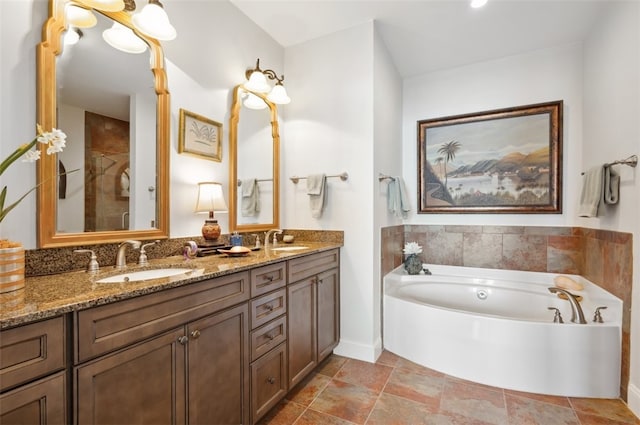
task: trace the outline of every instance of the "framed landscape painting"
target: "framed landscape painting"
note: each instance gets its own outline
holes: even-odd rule
[[[419,213],[561,213],[562,139],[562,127],[563,101],[555,101],[545,103],[418,121],[417,125],[418,143],[418,161]]]

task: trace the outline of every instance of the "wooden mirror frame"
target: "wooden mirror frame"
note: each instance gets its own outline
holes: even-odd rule
[[[265,231],[270,229],[279,228],[279,192],[280,144],[277,106],[268,100],[265,95],[248,90],[242,84],[234,87],[230,118],[229,135],[229,155],[230,159],[229,168],[229,231],[247,232],[256,231]],[[237,222],[237,214],[239,210],[237,203],[238,189],[237,165],[238,155],[238,127],[241,104],[240,91],[245,91],[253,94],[262,99],[269,106],[272,132],[273,150],[273,218],[271,223],[244,224],[240,225]]]
[[[41,158],[37,163],[37,217],[38,247],[42,248],[117,242],[129,239],[166,239],[169,235],[169,149],[170,137],[169,133],[170,117],[168,84],[164,64],[164,54],[158,40],[146,36],[135,30],[128,12],[97,12],[130,28],[149,45],[150,53],[150,70],[154,76],[157,99],[156,126],[156,228],[142,230],[104,231],[77,233],[57,233],[57,155],[46,155],[46,146],[39,144]],[[67,4],[73,4],[80,7],[90,9],[83,4],[70,0],[49,0],[49,17],[43,27],[42,42],[38,44],[36,51],[37,79],[37,121],[46,132],[57,126],[56,58],[62,51],[62,34],[66,28],[64,9]]]

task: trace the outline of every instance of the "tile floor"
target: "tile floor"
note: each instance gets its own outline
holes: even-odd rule
[[[389,352],[384,352],[375,364],[332,355],[303,382],[291,391],[289,395],[259,422],[263,425],[349,425],[356,424],[413,425],[430,424],[483,425],[487,424],[516,425],[538,424],[543,425],[640,425],[640,420],[619,400],[572,398],[529,394],[477,384],[449,376],[415,364]]]

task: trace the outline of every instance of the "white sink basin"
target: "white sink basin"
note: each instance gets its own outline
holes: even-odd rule
[[[271,251],[295,251],[304,249],[308,249],[308,247],[306,246],[279,246],[271,248]]]
[[[189,268],[163,268],[161,269],[156,269],[128,272],[127,272],[97,280],[97,283],[117,283],[141,281],[174,276],[181,275],[186,275],[196,270],[195,269]]]

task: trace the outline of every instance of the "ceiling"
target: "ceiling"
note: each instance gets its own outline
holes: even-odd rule
[[[400,75],[405,78],[441,69],[446,69],[517,54],[581,41],[612,0],[491,0],[481,9],[470,8],[468,0],[288,0],[230,0],[234,5],[285,48],[368,22],[373,21],[391,55]]]

